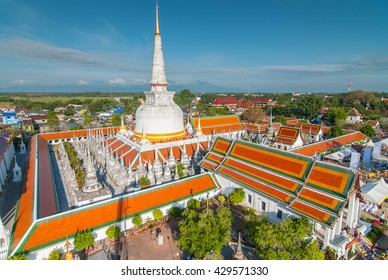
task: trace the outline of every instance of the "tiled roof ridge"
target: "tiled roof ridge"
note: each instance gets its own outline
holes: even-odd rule
[[[251,163],[246,162],[240,159],[233,157],[232,159],[242,164],[246,164],[248,166],[273,175],[275,175],[287,180],[291,181],[300,185],[303,184],[303,181],[295,178],[290,177],[280,173],[275,172],[275,171],[264,168],[260,166],[255,165]],[[227,157],[226,155],[225,157],[221,163],[219,164],[221,165],[226,161]],[[232,168],[234,169],[236,168],[231,167],[227,165],[225,166],[224,164],[224,167]],[[255,177],[255,179],[261,180],[263,179],[259,179]],[[240,171],[236,169],[236,170],[237,171],[242,172]],[[267,182],[267,184],[272,184]]]
[[[289,190],[287,190],[281,187],[274,184],[268,182],[262,179],[256,177],[250,174],[248,174],[239,170],[235,168],[224,164],[220,164],[220,166],[215,170],[217,170],[221,167],[231,170],[241,175],[257,181],[265,185],[270,188],[274,188],[277,190],[287,194],[293,197],[296,197],[296,193]],[[279,174],[275,174],[273,175],[277,175]],[[287,178],[286,178],[284,179],[289,179]]]
[[[337,137],[328,139],[326,140],[315,142],[309,144],[294,148],[290,149],[290,152],[295,153],[297,153],[298,150],[303,150],[301,149],[309,148],[315,146],[322,145],[320,144],[328,143],[336,139],[348,138],[349,137],[356,135],[361,134],[365,136],[366,139],[367,137],[362,132],[358,131],[354,131],[354,132],[347,134],[342,135]],[[321,151],[320,151],[318,152],[323,152]]]

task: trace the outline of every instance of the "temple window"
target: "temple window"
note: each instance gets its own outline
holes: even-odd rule
[[[278,219],[282,219],[283,211],[279,209],[277,211],[277,217]]]

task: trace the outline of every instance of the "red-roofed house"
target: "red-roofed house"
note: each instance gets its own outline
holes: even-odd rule
[[[252,106],[252,104],[250,100],[248,99],[242,99],[238,101],[237,110],[237,112],[241,114],[245,112],[248,108]]]
[[[379,126],[379,121],[375,120],[369,120],[365,122],[367,123],[366,124],[370,125],[375,129],[377,129]]]
[[[225,107],[232,111],[236,110],[238,103],[238,99],[235,97],[217,97],[212,103],[212,107],[219,108]]]

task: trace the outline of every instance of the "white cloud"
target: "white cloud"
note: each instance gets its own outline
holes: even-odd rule
[[[10,82],[12,85],[24,85],[30,84],[34,83],[31,81],[20,79],[16,79],[18,80],[14,80]]]
[[[110,57],[115,53],[93,52],[86,52],[71,48],[65,48],[53,46],[45,42],[10,36],[0,33],[0,55],[8,57],[27,58],[39,59],[43,61],[56,62],[75,65],[110,69],[137,73],[142,72],[146,72],[146,69],[133,68],[133,67],[120,63],[111,62]]]
[[[145,79],[141,79],[135,78],[136,79],[132,79],[132,82],[135,84],[140,84],[138,85],[147,84],[147,81]]]
[[[92,83],[89,81],[84,80],[80,80],[76,83],[79,85],[89,85]]]
[[[109,84],[114,85],[121,85],[126,84],[126,81],[124,79],[118,78],[113,79],[115,80],[109,80]]]

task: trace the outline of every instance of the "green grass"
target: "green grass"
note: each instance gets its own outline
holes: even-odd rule
[[[371,231],[367,234],[367,237],[373,242],[374,242],[382,235],[383,231],[383,229],[378,227],[372,226],[372,227]]]

